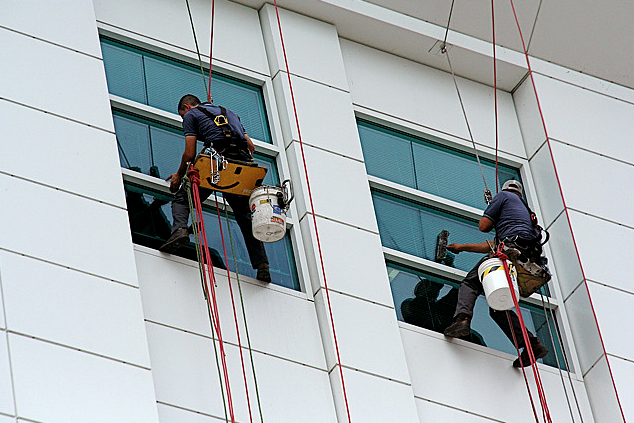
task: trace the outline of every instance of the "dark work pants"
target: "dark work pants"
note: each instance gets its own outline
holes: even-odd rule
[[[252,267],[255,268],[262,263],[268,263],[268,259],[266,253],[263,242],[256,239],[252,233],[251,212],[249,206],[249,197],[232,194],[224,193],[222,194],[233,211],[236,221],[240,228],[249,256]],[[186,190],[182,186],[175,195],[172,205],[173,224],[172,228],[172,232],[180,228],[184,228],[188,227],[189,213],[189,204]],[[201,188],[199,190],[201,202],[208,198],[214,191]]]
[[[454,319],[458,314],[463,313],[471,317],[473,316],[473,310],[478,296],[483,293],[483,287],[478,276],[478,267],[486,260],[491,257],[487,255],[482,258],[466,276],[461,283],[458,293],[458,297]],[[513,310],[508,311],[512,324],[512,332],[507,317],[507,312],[496,310],[489,308],[489,313],[491,317],[513,344],[513,332],[519,348],[523,348],[525,344],[523,337],[519,318]],[[528,330],[529,339],[535,336]]]

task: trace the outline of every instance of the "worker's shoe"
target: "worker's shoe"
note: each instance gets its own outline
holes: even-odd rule
[[[454,320],[454,323],[445,329],[444,335],[450,337],[461,337],[469,335],[471,331],[470,327],[471,317],[463,313],[459,313]]]
[[[545,357],[549,353],[548,349],[544,346],[538,338],[530,338],[530,344],[535,360]],[[513,363],[513,367],[525,367],[531,365],[532,363],[530,359],[527,347],[525,347],[520,356]]]
[[[269,264],[267,263],[262,263],[258,265],[256,279],[261,281],[263,282],[270,283],[271,281],[271,276],[269,270]]]
[[[167,253],[173,253],[181,247],[189,243],[189,232],[187,228],[179,228],[173,232],[167,242],[160,247],[159,251]]]

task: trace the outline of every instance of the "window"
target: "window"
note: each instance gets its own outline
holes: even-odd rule
[[[371,178],[371,191],[398,320],[441,333],[452,323],[460,280],[481,259],[481,254],[471,253],[453,254],[449,252],[440,264],[435,262],[437,239],[442,230],[449,231],[449,242],[480,242],[488,237],[478,230],[478,223],[481,213],[476,215],[473,208],[484,209],[483,197],[484,185],[475,155],[375,123],[359,119],[358,126],[367,171]],[[488,304],[482,295],[476,303],[469,341],[515,355],[515,347],[488,316]],[[556,334],[551,312],[547,323],[543,310],[523,301],[520,305],[526,325],[549,349],[549,354],[543,359],[544,363],[556,366],[556,353],[561,357],[559,346],[555,348],[552,344],[548,327]],[[497,165],[500,185],[508,179],[520,180],[519,170],[507,165]],[[495,181],[495,162],[481,158],[482,169],[490,185]],[[429,201],[430,193],[435,201]]]
[[[113,105],[113,116],[121,167],[157,178],[133,177],[134,173],[126,173],[125,191],[133,241],[138,244],[157,249],[170,236],[172,223],[170,203],[172,196],[161,181],[178,169],[184,146],[184,137],[179,116],[174,113],[181,95],[191,93],[206,100],[204,81],[200,69],[187,63],[104,37],[102,43],[105,71]],[[271,144],[271,139],[260,87],[215,72],[212,76],[212,88],[216,102],[234,110],[240,117],[252,139]],[[207,200],[203,213],[211,256],[215,266],[235,271],[225,213],[222,209],[222,195],[218,194],[223,230],[229,263],[225,263],[214,196]],[[286,236],[282,241],[265,244],[273,283],[293,289],[300,290],[290,236]],[[252,269],[239,227],[229,211],[228,215],[239,274],[255,277],[256,270]],[[255,152],[254,160],[268,169],[264,184],[273,185],[280,183],[276,161],[276,149],[273,145],[265,153]],[[193,260],[197,260],[194,242],[178,250],[177,255]],[[173,113],[174,117],[169,119],[163,111]],[[123,105],[119,97],[129,100]],[[202,142],[198,142],[198,151],[202,150]]]

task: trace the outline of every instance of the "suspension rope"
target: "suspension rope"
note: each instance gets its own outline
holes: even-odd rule
[[[230,272],[228,268],[228,262],[226,248],[224,239],[223,228],[221,220],[219,204],[216,191],[214,191],[219,228],[225,261],[227,264],[227,275],[231,301],[235,325],[235,327],[240,355],[245,391],[246,398],[250,421],[253,422],[253,418],[251,408],[248,385],[247,379],[240,333],[232,285],[231,282]]]
[[[264,421],[258,385],[251,344],[245,309],[243,296],[238,269],[238,265],[234,247],[231,227],[227,210],[227,204],[222,196],[225,215],[225,219],[229,235],[230,245],[232,253],[234,265],[234,269],[237,282],[238,289],[246,337],[253,377],[259,414],[261,422],[263,423]]]
[[[290,93],[298,135],[298,139],[300,147],[307,186],[307,188],[313,222],[315,230],[317,244],[326,297],[335,347],[336,355],[341,381],[343,395],[347,414],[348,422],[351,423],[351,419],[348,401],[340,355],[329,293],[329,289],[327,283],[323,258],[313,201],[305,155],[296,106],[292,83],[282,31],[278,8],[277,4],[277,0],[274,0],[275,9],[280,37],[288,80]]]
[[[517,15],[513,0],[509,0],[511,5],[514,17],[520,38],[528,69],[528,74],[531,80],[532,85],[541,120],[555,175],[560,192],[564,209],[568,223],[574,247],[585,284],[588,297],[597,328],[597,332],[602,346],[615,394],[623,420],[625,421],[625,414],[619,397],[610,363],[608,359],[604,341],[600,330],[596,312],[590,294],[585,273],[571,223],[567,205],[566,204],[561,183],[555,162],[546,126],[545,120],[539,99],[535,83],[528,53]]]
[[[226,357],[220,324],[215,288],[216,282],[214,270],[209,251],[204,223],[202,217],[202,205],[198,189],[200,182],[199,173],[192,168],[189,172],[189,177],[191,181],[194,206],[197,218],[195,224],[200,235],[200,241],[197,247],[201,249],[202,261],[206,268],[205,282],[208,290],[211,294],[208,304],[211,310],[213,319],[213,324],[217,334],[224,377],[225,388],[227,395],[227,400],[231,423],[235,422],[232,397],[230,387]]]
[[[212,101],[211,91],[212,77],[213,46],[214,30],[215,5],[215,0],[212,0],[211,20],[210,31],[210,42],[209,65],[209,76],[208,80],[207,99],[208,103]]]
[[[551,423],[550,413],[547,404],[543,386],[530,340],[519,305],[512,280],[511,279],[507,261],[508,257],[502,252],[503,247],[503,243],[501,243],[495,256],[500,259],[502,262],[510,289],[517,316],[519,321],[524,342],[524,349],[528,354],[529,360],[533,373],[540,401],[545,422]],[[519,358],[520,366],[523,367],[523,361],[520,354]],[[513,327],[511,327],[511,331],[513,331]]]
[[[208,307],[206,307],[209,319],[211,333],[218,375],[218,379],[220,386],[220,391],[222,395],[223,408],[224,408],[225,421],[228,421],[227,407],[224,387],[221,372],[217,346],[214,337],[215,330],[212,322],[213,318],[209,304],[209,293],[207,289],[205,270],[204,268],[200,249],[198,247],[200,245],[200,236],[196,222],[198,221],[198,216],[195,208],[193,202],[191,187],[192,187],[189,177],[186,175],[183,179],[183,183],[185,187],[187,194],[189,206],[192,216],[192,226],[194,234],[196,248],[197,260],[204,297]]]
[[[495,171],[496,193],[500,192],[499,191],[498,166],[498,152],[499,142],[498,119],[498,111],[497,88],[497,74],[496,51],[496,40],[495,21],[494,0],[491,0],[492,26],[493,57],[493,76],[494,98],[495,131]]]
[[[468,131],[469,135],[476,158],[485,188],[485,200],[488,204],[491,198],[487,199],[487,191],[490,196],[490,191],[487,184],[476,145],[469,122],[455,74],[450,58],[449,52],[447,47],[446,40],[450,25],[454,2],[452,1],[450,12],[446,28],[445,38],[441,47],[441,53],[445,54],[452,77],[459,101],[463,115]]]
[[[191,11],[189,0],[186,0],[186,2],[189,18],[196,49],[199,65],[201,72],[207,96],[209,98],[210,93],[210,89],[207,87],[207,83],[203,64],[195,29]]]
[[[516,350],[520,362],[520,366],[523,376],[527,390],[530,402],[535,419],[537,423],[539,423],[539,419],[530,387],[524,366],[522,361],[518,342],[513,326],[512,321],[510,317],[510,311],[506,309],[506,314],[509,327],[513,340],[513,344]]]
[[[564,361],[568,378],[570,382],[577,408],[582,421],[583,423],[583,418],[581,416],[579,405],[571,378],[568,361],[566,355],[566,353],[563,347],[561,339],[559,337],[560,334],[557,328],[557,333],[554,337],[553,334],[548,315],[549,314],[555,327],[557,327],[557,323],[550,303],[550,299],[548,299],[549,306],[547,310],[545,299],[544,301],[543,286],[539,290],[540,295],[550,339],[552,347],[556,347],[555,342],[556,337],[558,345],[564,357]],[[569,396],[566,388],[560,361],[556,350],[555,349],[554,354],[567,403],[572,421],[573,423],[575,420],[574,413],[571,405]]]

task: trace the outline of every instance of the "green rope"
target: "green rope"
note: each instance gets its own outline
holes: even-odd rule
[[[195,248],[197,256],[198,265],[200,273],[203,292],[207,305],[206,309],[208,314],[212,338],[211,338],[214,349],[215,356],[223,405],[225,417],[225,422],[229,421],[227,409],[226,400],[222,378],[216,341],[214,339],[214,327],[213,327],[209,294],[206,286],[204,282],[205,279],[204,274],[205,270],[202,261],[202,257],[200,249],[202,245],[200,241],[200,234],[199,234],[196,222],[198,217],[193,203],[192,194],[192,185],[188,176],[183,177],[183,183],[187,194],[195,241],[197,248]]]
[[[226,222],[234,264],[234,269],[236,277],[242,311],[249,354],[252,369],[258,407],[261,422],[264,423],[261,403],[254,362],[248,327],[244,304],[243,295],[240,282],[237,261],[233,242],[232,233],[227,210],[227,205],[223,196],[223,203]],[[216,193],[214,192],[216,203],[218,202]],[[228,268],[226,272],[229,272]]]
[[[203,79],[203,84],[204,84],[207,96],[209,99],[209,90],[207,86],[207,83],[204,69],[201,57],[201,55],[197,39],[193,20],[190,7],[189,0],[186,0],[187,8],[192,31],[195,44],[199,63],[201,72]]]

